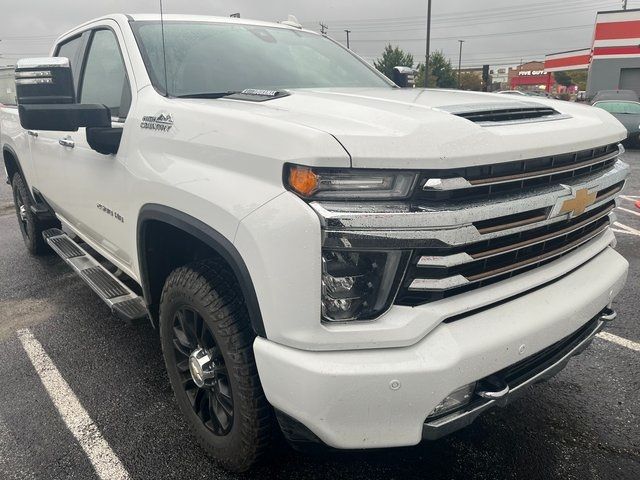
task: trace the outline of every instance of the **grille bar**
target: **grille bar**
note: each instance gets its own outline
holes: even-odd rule
[[[518,180],[542,177],[549,175],[568,172],[591,166],[614,159],[618,156],[619,152],[617,151],[610,154],[584,161],[562,166],[541,170],[518,174],[485,178],[468,181],[472,186],[492,184],[498,184]]]
[[[478,260],[492,257],[497,255],[511,252],[526,247],[542,243],[546,241],[558,238],[574,232],[591,223],[599,220],[609,215],[616,206],[613,203],[595,215],[585,219],[573,225],[536,237],[500,247],[492,248],[475,253],[469,253],[465,252],[444,256],[421,256],[418,261],[417,267],[450,267],[472,262]]]
[[[531,188],[538,188],[569,181],[612,169],[621,151],[617,145],[611,144],[576,152],[524,160],[472,167],[443,170],[434,170],[424,171],[419,184],[420,186],[415,198],[432,202],[453,201],[463,201],[481,197],[492,198],[503,196],[509,193]]]
[[[571,251],[595,238],[602,233],[608,228],[608,223],[599,227],[594,231],[578,239],[568,243],[563,246],[528,259],[517,262],[507,266],[483,272],[475,275],[471,275],[467,277],[459,274],[441,279],[427,278],[414,278],[411,282],[408,288],[409,291],[423,291],[446,290],[471,284],[516,271],[565,254]]]

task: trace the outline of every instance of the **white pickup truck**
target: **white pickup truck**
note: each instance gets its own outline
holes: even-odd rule
[[[150,320],[159,330],[168,374],[180,409],[204,448],[230,470],[246,470],[267,452],[278,427],[295,446],[322,444],[341,449],[408,446],[464,428],[491,406],[502,405],[565,366],[615,314],[610,304],[625,282],[628,264],[616,251],[610,221],[629,168],[619,159],[625,128],[606,111],[567,102],[445,90],[400,89],[351,52],[326,37],[300,28],[292,21],[279,24],[215,17],[131,15],[117,14],[90,21],[60,36],[47,58],[19,60],[16,70],[17,103],[1,109],[0,143],[24,241],[34,255],[54,249],[124,321]]]

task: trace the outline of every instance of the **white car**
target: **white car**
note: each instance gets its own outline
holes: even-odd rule
[[[607,112],[565,102],[443,90],[399,89],[358,57],[329,38],[295,26],[226,18],[166,15],[163,28],[157,15],[115,15],[86,22],[56,39],[49,58],[20,60],[16,72],[18,105],[0,109],[0,137],[8,179],[13,186],[18,220],[28,250],[36,255],[53,248],[124,321],[149,320],[159,331],[168,374],[184,418],[206,450],[230,470],[247,470],[268,451],[276,427],[295,444],[320,443],[340,450],[408,446],[462,429],[488,408],[503,404],[564,367],[615,314],[610,305],[625,283],[628,263],[614,248],[616,241],[609,225],[616,197],[623,188],[629,167],[619,159],[625,128]],[[109,262],[106,266],[91,255],[94,251]]]
[[[527,94],[521,91],[517,90],[506,90],[502,91],[498,91],[494,93],[501,94],[512,95],[527,96]]]

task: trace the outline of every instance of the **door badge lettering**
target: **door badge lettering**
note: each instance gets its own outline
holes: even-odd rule
[[[154,130],[164,132],[168,132],[173,126],[173,122],[172,118],[170,114],[161,113],[161,114],[154,116],[143,116],[141,124],[141,128]]]

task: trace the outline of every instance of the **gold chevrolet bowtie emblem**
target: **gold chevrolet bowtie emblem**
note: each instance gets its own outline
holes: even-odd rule
[[[590,193],[585,189],[576,190],[575,197],[564,201],[559,212],[560,214],[567,213],[571,213],[571,217],[577,216],[583,213],[587,207],[591,205],[595,202],[597,194],[596,192]]]

